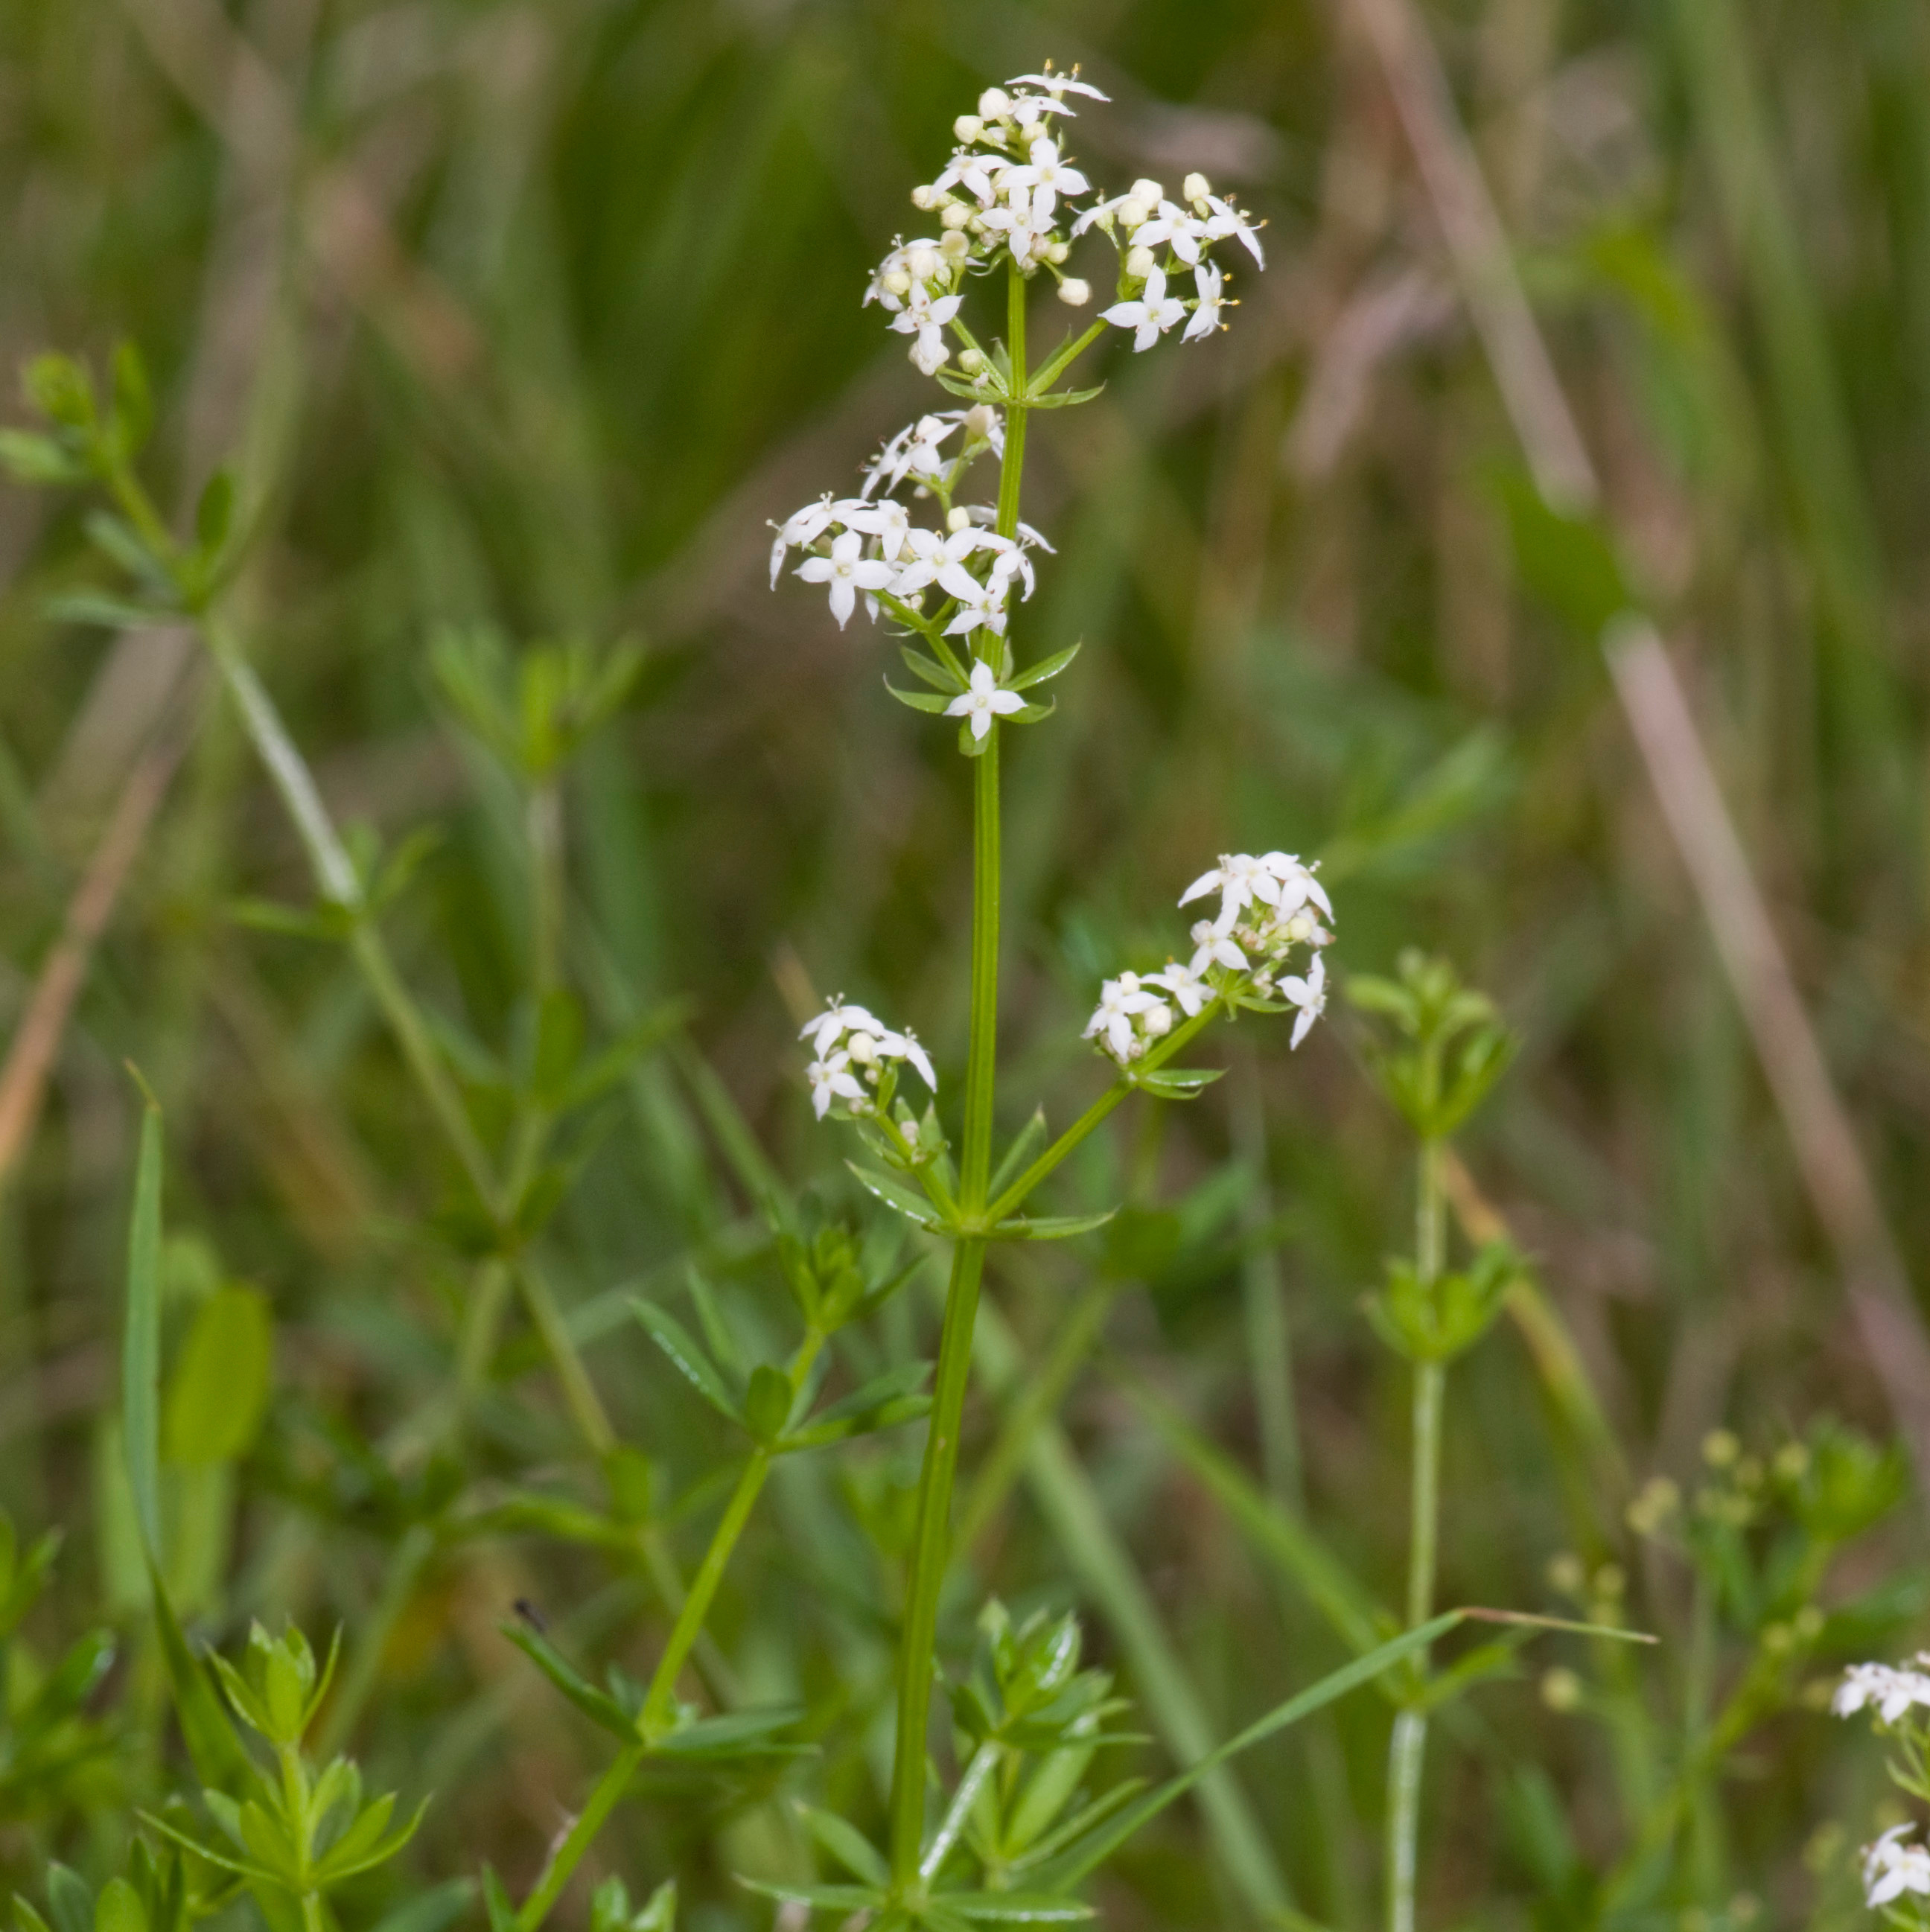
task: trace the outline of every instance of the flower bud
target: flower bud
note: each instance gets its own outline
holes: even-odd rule
[[[989,441],[996,424],[996,413],[989,406],[981,404],[973,406],[965,412],[962,425],[966,441]],[[962,366],[965,359],[961,357]]]
[[[907,258],[906,266],[913,279],[918,281],[929,280],[938,273],[941,266],[940,259],[935,250],[928,247],[922,247],[912,250]]]
[[[946,203],[941,214],[941,224],[947,232],[962,229],[970,219],[973,212],[967,204],[954,200]]]
[[[971,244],[968,237],[959,228],[948,228],[940,240],[940,250],[946,262],[955,267],[968,258],[971,252]]]
[[[953,507],[947,514],[946,522],[947,531],[956,533],[969,528],[971,520],[968,509],[962,505]]]
[[[1140,178],[1133,182],[1129,191],[1133,198],[1151,206],[1155,206],[1164,198],[1163,185],[1157,181],[1145,178]]]
[[[1196,171],[1187,175],[1183,184],[1181,192],[1183,200],[1190,203],[1203,201],[1208,198],[1211,192],[1208,181],[1203,173]]]
[[[1157,263],[1151,250],[1144,246],[1136,246],[1127,253],[1124,265],[1127,277],[1142,281],[1151,274]]]
[[[1151,1007],[1141,1017],[1146,1034],[1151,1037],[1161,1036],[1170,1031],[1172,1023],[1171,1010],[1163,1004]]]
[[[1581,1703],[1584,1693],[1582,1681],[1573,1670],[1558,1666],[1544,1673],[1541,1683],[1541,1696],[1544,1705],[1552,1711],[1565,1713],[1575,1710]]]
[[[908,292],[911,284],[911,278],[902,268],[891,270],[881,278],[881,285],[886,291],[896,296],[902,296]]]
[[[920,184],[912,190],[911,197],[913,205],[922,211],[929,211],[938,206],[942,192],[931,184]]]
[[[1069,278],[1061,280],[1058,291],[1058,298],[1070,307],[1079,308],[1085,306],[1091,298],[1091,290],[1088,282],[1082,279]]]
[[[1049,244],[1043,251],[1045,260],[1056,266],[1062,263],[1068,258],[1070,250],[1069,242],[1063,239],[1055,239]]]
[[[985,358],[981,352],[973,349],[968,349],[962,352],[959,358],[959,367],[967,375],[976,375],[985,368]]]
[[[1117,218],[1120,224],[1130,232],[1150,218],[1151,208],[1149,204],[1135,196],[1128,196],[1117,209]]]
[[[1282,930],[1283,936],[1289,944],[1303,943],[1310,939],[1314,929],[1314,921],[1304,910],[1294,914],[1286,922]]]
[[[997,121],[1004,119],[1010,115],[1013,105],[1011,98],[1001,88],[992,87],[982,93],[977,102],[978,113],[982,121]]]
[[[978,141],[983,135],[983,124],[978,116],[962,115],[954,121],[953,130],[955,136],[961,143],[968,146]]]

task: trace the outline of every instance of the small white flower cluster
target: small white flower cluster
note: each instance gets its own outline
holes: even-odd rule
[[[1902,1842],[1915,1826],[1907,1823],[1891,1828],[1863,1850],[1863,1874],[1867,1904],[1874,1909],[1887,1906],[1907,1892],[1930,1898],[1930,1847]]]
[[[1930,1708],[1930,1676],[1923,1670],[1867,1662],[1849,1666],[1832,1700],[1831,1708],[1836,1715],[1847,1717],[1872,1706],[1883,1724],[1894,1724],[1912,1708]],[[1919,1665],[1930,1665],[1930,1652],[1919,1653],[1915,1661]]]
[[[1332,941],[1331,903],[1314,871],[1294,856],[1276,851],[1262,855],[1223,854],[1217,866],[1195,880],[1178,901],[1181,906],[1216,890],[1222,897],[1217,917],[1196,922],[1190,933],[1195,950],[1189,962],[1172,961],[1160,972],[1142,975],[1128,972],[1107,981],[1082,1036],[1095,1040],[1122,1066],[1143,1058],[1151,1045],[1172,1031],[1175,1006],[1190,1019],[1217,998],[1297,1011],[1291,1045],[1297,1048],[1325,1006],[1325,948]],[[1285,971],[1292,948],[1304,945],[1311,950],[1312,962],[1304,976]]]
[[[811,1040],[815,1057],[806,1071],[815,1116],[821,1120],[835,1109],[840,1115],[864,1115],[877,1110],[876,1091],[887,1078],[894,1083],[899,1066],[908,1063],[935,1096],[936,1079],[929,1058],[913,1033],[887,1028],[863,1007],[845,1003],[840,996],[830,1000],[825,1012],[815,1016],[801,1029],[800,1038]]]
[[[1216,242],[1238,236],[1262,267],[1264,258],[1252,218],[1212,190],[1203,175],[1189,174],[1175,203],[1157,181],[1139,179],[1125,195],[1099,200],[1075,214],[1073,204],[1094,192],[1085,175],[1067,159],[1055,119],[1074,117],[1067,94],[1103,102],[1107,97],[1075,76],[1055,73],[1046,68],[984,91],[975,112],[959,116],[953,126],[958,146],[935,179],[913,190],[914,206],[938,217],[938,235],[896,242],[874,273],[863,298],[885,308],[894,331],[911,337],[911,360],[929,376],[953,360],[945,332],[956,324],[965,278],[1006,258],[1028,277],[1043,268],[1057,278],[1061,299],[1076,308],[1091,300],[1091,284],[1062,272],[1074,240],[1095,225],[1110,238],[1122,257],[1118,302],[1103,319],[1134,332],[1136,347],[1143,350],[1191,311],[1185,339],[1199,340],[1223,326],[1224,277],[1205,253]],[[987,371],[984,354],[970,342],[957,358],[959,372],[976,380]],[[1187,301],[1167,293],[1167,276],[1176,268],[1193,272],[1196,294]]]
[[[1022,524],[1015,538],[999,535],[992,507],[952,501],[966,467],[981,454],[1003,449],[1003,424],[998,412],[982,405],[926,416],[892,437],[870,466],[859,496],[834,500],[828,495],[802,508],[776,529],[770,561],[773,589],[790,548],[808,553],[794,574],[805,581],[827,584],[831,611],[842,628],[849,621],[860,592],[875,621],[881,594],[922,614],[928,592],[935,588],[946,602],[947,636],[983,629],[1004,636],[1014,584],[1028,598],[1037,581],[1030,550],[1052,548],[1037,531]],[[944,514],[942,530],[914,524],[906,506],[887,493],[908,482],[918,496],[935,497]],[[963,437],[956,455],[946,458],[942,446],[961,430]]]

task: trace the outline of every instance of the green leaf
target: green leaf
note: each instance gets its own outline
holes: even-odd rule
[[[1026,406],[1031,409],[1052,409],[1079,405],[1093,400],[1102,393],[1105,386],[1103,383],[1084,390],[1053,392],[1043,395],[1027,398]]]
[[[847,1913],[878,1909],[887,1902],[883,1891],[855,1886],[802,1886],[767,1882],[739,1876],[738,1882],[752,1891],[785,1903],[800,1904],[814,1909]]]
[[[1507,514],[1517,570],[1523,587],[1548,610],[1592,646],[1610,620],[1631,607],[1634,602],[1610,538],[1598,517],[1566,515],[1550,507],[1526,471],[1512,467],[1493,472],[1493,486]]]
[[[1036,1217],[1015,1216],[999,1222],[988,1238],[995,1240],[1053,1240],[1068,1239],[1094,1231],[1110,1222],[1118,1210],[1115,1208],[1100,1214],[1085,1216]]]
[[[353,935],[356,922],[354,914],[339,904],[325,903],[311,908],[294,907],[257,898],[230,902],[226,909],[228,916],[236,923],[254,929],[323,943],[341,943]]]
[[[634,1723],[614,1700],[585,1681],[545,1636],[527,1624],[506,1622],[499,1626],[504,1636],[524,1652],[565,1697],[602,1728],[629,1744],[638,1742],[638,1732]]]
[[[84,1882],[72,1870],[58,1862],[52,1862],[48,1868],[46,1883],[50,1910],[56,1932],[92,1932],[94,1910],[92,1897]]]
[[[885,1858],[855,1827],[835,1814],[800,1802],[794,1805],[795,1812],[817,1843],[856,1878],[881,1891],[890,1885],[890,1869]]]
[[[926,1360],[904,1363],[880,1375],[812,1418],[814,1425],[820,1426],[860,1418],[902,1398],[918,1393],[934,1366]]]
[[[1027,704],[1016,711],[1004,715],[1001,720],[1002,723],[1015,725],[1028,724],[1042,722],[1053,715],[1056,710],[1056,699],[1042,704]]]
[[[473,1880],[460,1876],[436,1885],[407,1900],[375,1923],[371,1932],[445,1932],[465,1914],[478,1889]]]
[[[491,1932],[515,1932],[518,1916],[515,1905],[502,1880],[492,1867],[485,1863],[482,1869],[482,1878],[484,1900]]]
[[[149,1094],[144,1106],[128,1240],[122,1364],[122,1415],[124,1444],[137,1519],[150,1558],[158,1562],[162,1548],[160,1501],[160,1351],[163,1139],[161,1109]]]
[[[924,1197],[884,1175],[848,1160],[845,1164],[862,1186],[876,1198],[929,1232],[942,1232],[944,1225],[936,1208]]]
[[[773,1365],[761,1363],[753,1370],[747,1388],[743,1418],[754,1438],[767,1446],[776,1441],[784,1430],[794,1397],[789,1378]]]
[[[205,557],[211,562],[218,556],[230,532],[235,498],[235,488],[232,474],[224,469],[217,470],[206,483],[197,502],[195,515],[196,538]]]
[[[1133,1084],[1156,1096],[1175,1100],[1195,1099],[1207,1087],[1224,1076],[1225,1069],[1176,1069],[1162,1067],[1137,1076],[1128,1075]]]
[[[754,1754],[797,1754],[809,1748],[770,1742],[772,1733],[797,1724],[804,1714],[802,1706],[774,1705],[756,1707],[686,1724],[653,1742],[653,1754],[694,1758],[717,1758]]]
[[[73,358],[50,351],[32,357],[23,371],[23,387],[30,402],[44,415],[68,428],[80,430],[92,428],[95,421],[95,405],[92,380],[86,370]],[[74,1932],[87,1932],[85,1927],[74,1929]]]
[[[215,1694],[205,1666],[195,1658],[181,1628],[157,1563],[149,1556],[149,1572],[156,1628],[178,1720],[196,1774],[204,1786],[217,1788],[246,1772],[250,1762]]]
[[[0,429],[0,465],[15,481],[26,485],[63,485],[85,481],[89,473],[86,464],[56,438],[38,433]]]
[[[170,1462],[205,1465],[236,1460],[247,1454],[258,1434],[269,1400],[272,1371],[272,1334],[269,1303],[259,1291],[237,1283],[223,1288],[202,1304],[169,1380],[164,1421],[164,1454]]]
[[[590,1103],[615,1086],[647,1054],[686,1023],[694,1009],[694,1002],[684,998],[666,1001],[628,1026],[614,1042],[581,1065],[551,1103],[557,1112],[567,1112]]]
[[[580,1061],[584,1043],[584,1023],[580,1003],[568,988],[553,988],[544,995],[539,1008],[529,1082],[530,1094],[542,1105],[552,1108],[567,1086]]]
[[[1040,1892],[946,1892],[935,1894],[932,1903],[946,1912],[973,1922],[1067,1923],[1082,1922],[1094,1916],[1094,1909],[1083,1903]]]
[[[117,345],[111,364],[113,432],[122,460],[130,463],[146,445],[152,430],[154,413],[151,388],[143,358],[136,344],[129,339]]]
[[[639,1298],[632,1298],[631,1306],[648,1334],[703,1397],[730,1420],[744,1426],[744,1420],[716,1366],[682,1325],[665,1312]]]
[[[915,676],[941,691],[955,696],[968,688],[959,677],[943,664],[908,645],[900,645],[900,655]]]
[[[158,627],[176,622],[179,614],[171,610],[146,606],[100,592],[85,591],[55,594],[42,601],[41,613],[51,622],[89,625],[114,630]]]
[[[1002,1196],[1010,1183],[1022,1173],[1043,1148],[1049,1134],[1045,1110],[1040,1105],[1007,1148],[988,1186],[988,1198],[995,1201]]]
[[[1008,680],[1008,688],[1022,691],[1056,676],[1071,663],[1082,648],[1082,640],[1030,666]]]
[[[942,715],[947,710],[950,699],[936,693],[906,692],[893,686],[888,680],[884,680],[887,691],[901,703],[914,710],[934,715]]]

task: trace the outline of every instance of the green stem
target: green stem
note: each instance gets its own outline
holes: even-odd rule
[[[1035,396],[1044,394],[1072,363],[1104,334],[1109,325],[1097,320],[1079,337],[1069,342],[1033,374],[1028,392]]]
[[[578,1434],[600,1463],[619,1446],[617,1435],[559,1308],[543,1277],[527,1258],[519,1258],[515,1268],[517,1282],[526,1310],[550,1357]]]
[[[1410,1541],[1406,1616],[1409,1629],[1424,1624],[1431,1616],[1437,1569],[1441,1436],[1445,1368],[1440,1361],[1423,1360],[1414,1363]],[[1421,1709],[1409,1708],[1397,1714],[1390,1745],[1386,1828],[1386,1905],[1388,1932],[1414,1932],[1421,1786],[1428,1720]],[[1445,1199],[1442,1182],[1444,1143],[1429,1136],[1421,1141],[1416,1209],[1416,1263],[1422,1286],[1430,1290],[1440,1277],[1445,1262]],[[1417,1686],[1427,1676],[1427,1652],[1418,1652],[1410,1666]]]
[[[907,1894],[917,1888],[924,1813],[926,1754],[939,1602],[950,1549],[950,1515],[963,1406],[969,1380],[973,1334],[984,1261],[984,1243],[969,1238],[956,1244],[931,1414],[921,1472],[914,1550],[900,1645],[897,1731],[890,1804],[892,1870],[895,1888]],[[995,728],[974,763],[973,919],[970,1019],[960,1177],[960,1208],[968,1220],[983,1214],[989,1186],[995,1083],[1000,876],[999,732]],[[1007,410],[995,529],[1009,538],[1018,527],[1027,412],[1021,404]],[[1014,394],[1025,393],[1025,281],[1015,267],[1008,275],[1007,346]]]
[[[599,1780],[567,1835],[558,1845],[536,1886],[525,1900],[515,1921],[516,1932],[536,1932],[642,1763],[648,1748],[641,1741],[624,1748]]]

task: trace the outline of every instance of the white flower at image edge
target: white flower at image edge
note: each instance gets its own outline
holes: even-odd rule
[[[1883,1723],[1894,1724],[1914,1706],[1930,1708],[1930,1674],[1876,1663],[1865,1663],[1849,1666],[1832,1700],[1832,1711],[1838,1716],[1849,1716],[1874,1705]]]
[[[1117,326],[1135,330],[1135,352],[1142,352],[1153,346],[1161,334],[1182,320],[1186,311],[1181,301],[1167,296],[1165,273],[1157,267],[1148,275],[1141,298],[1119,303],[1102,312],[1102,319]]]
[[[970,680],[970,690],[956,697],[947,707],[945,715],[968,719],[974,738],[983,740],[989,732],[995,715],[1008,715],[1022,709],[1025,701],[1019,694],[1001,687],[990,665],[982,660],[975,664]]]
[[[814,1061],[806,1068],[806,1077],[811,1091],[815,1115],[821,1120],[836,1099],[862,1101],[865,1096],[863,1087],[848,1070],[850,1056],[842,1050],[824,1059]]]
[[[890,566],[879,560],[867,560],[862,556],[863,539],[859,534],[848,530],[834,538],[829,556],[811,556],[799,566],[794,574],[806,582],[830,584],[830,607],[841,628],[845,626],[854,608],[857,590],[875,591],[888,589],[895,574]]]
[[[1283,999],[1299,1010],[1289,1043],[1292,1048],[1297,1048],[1325,1008],[1325,968],[1324,956],[1316,954],[1305,978],[1289,975],[1280,980],[1277,988]]]
[[[1888,1905],[1907,1891],[1930,1897],[1930,1850],[1921,1845],[1902,1844],[1903,1836],[1915,1828],[1908,1823],[1892,1828],[1864,1850],[1863,1866],[1867,1904],[1873,1909]]]

